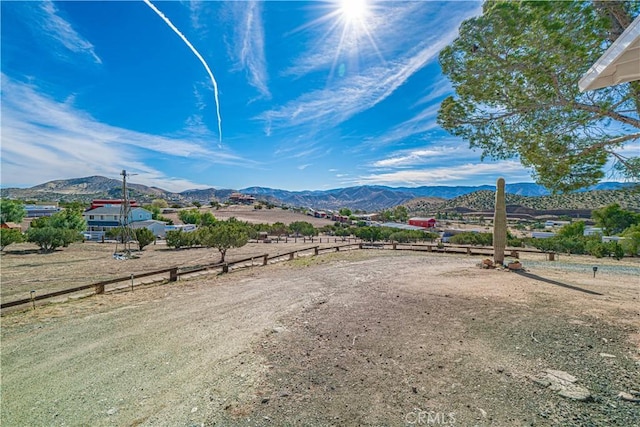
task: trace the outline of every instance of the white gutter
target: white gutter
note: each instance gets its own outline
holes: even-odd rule
[[[623,33],[607,50],[579,81],[579,88],[581,92],[605,87],[636,80],[640,80],[640,16],[638,16]]]

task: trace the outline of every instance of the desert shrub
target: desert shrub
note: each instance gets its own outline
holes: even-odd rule
[[[15,243],[19,243],[24,241],[24,237],[21,231],[17,229],[10,229],[0,228],[0,251],[4,250],[5,247],[11,244]]]
[[[198,231],[186,232],[179,230],[172,230],[167,232],[165,237],[167,246],[178,249],[185,247],[192,247],[200,244],[200,240],[198,235]]]
[[[144,247],[155,241],[155,237],[153,233],[150,229],[146,228],[140,228],[135,230],[135,237],[138,243],[139,249],[142,251]]]

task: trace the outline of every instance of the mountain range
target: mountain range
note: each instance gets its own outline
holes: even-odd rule
[[[235,190],[210,188],[185,190],[179,193],[166,191],[161,188],[132,183],[128,185],[130,197],[141,203],[148,203],[154,199],[165,199],[171,204],[189,204],[195,201],[207,204],[211,201],[225,202],[230,194],[236,191],[256,197],[256,199],[289,206],[312,207],[318,209],[339,209],[345,207],[355,210],[374,211],[390,208],[410,201],[417,198],[428,198],[432,203],[440,202],[481,191],[493,191],[495,187],[489,185],[475,186],[432,186],[410,187],[360,186],[326,190],[304,191],[291,191],[261,187],[252,187]],[[122,198],[122,184],[119,180],[98,176],[87,177],[52,181],[29,188],[8,188],[0,189],[0,196],[4,198],[39,201],[88,201],[99,198]],[[532,183],[514,183],[505,185],[507,194],[530,197],[547,196],[551,193],[542,186]],[[586,192],[629,188],[634,184],[615,182],[604,182],[582,191]]]

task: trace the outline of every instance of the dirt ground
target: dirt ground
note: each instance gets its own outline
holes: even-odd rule
[[[260,223],[269,224],[280,222],[287,224],[298,221],[310,222],[313,226],[319,228],[325,225],[331,225],[335,223],[329,219],[317,218],[307,215],[279,208],[267,209],[256,209],[252,206],[236,205],[231,205],[217,209],[206,207],[199,208],[200,212],[211,212],[217,220],[227,220],[232,217],[245,222],[260,224]],[[163,216],[171,219],[177,224],[182,223],[178,218],[177,213],[163,214]]]
[[[206,248],[189,248],[177,250],[167,247],[165,242],[161,240],[156,245],[152,244],[139,251],[133,252],[137,259],[127,260],[114,259],[113,254],[116,249],[116,243],[106,243],[88,242],[71,244],[68,248],[61,248],[50,254],[39,254],[36,245],[27,243],[11,245],[0,256],[1,277],[0,298],[2,303],[26,298],[30,298],[30,291],[35,290],[37,295],[94,283],[105,280],[174,267],[210,264],[220,261],[220,254],[216,249]],[[240,259],[265,254],[274,255],[317,245],[323,247],[343,244],[339,239],[325,237],[321,240],[315,237],[313,243],[302,238],[291,238],[285,243],[250,243],[241,248],[230,249],[227,253],[227,260]]]
[[[553,263],[542,261],[539,254],[523,258],[527,274],[477,268],[478,257],[372,250],[325,255],[140,289],[106,294],[4,315],[1,320],[2,425],[21,426],[48,425],[148,425],[187,426],[204,425],[313,426],[406,425],[507,426],[640,426],[640,404],[618,397],[619,393],[632,400],[640,387],[640,266],[633,259],[622,264],[600,259],[598,275],[592,277],[593,258],[569,257]],[[561,396],[539,378],[548,369],[570,373],[591,394],[582,401]]]

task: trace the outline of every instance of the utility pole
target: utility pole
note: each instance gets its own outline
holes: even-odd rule
[[[127,181],[127,177],[133,176],[131,174],[127,174],[126,170],[122,170],[121,174],[122,178],[122,202],[120,208],[120,213],[119,226],[121,231],[120,236],[123,246],[123,255],[129,259],[131,256],[131,243],[135,238],[135,233],[131,226],[131,204],[128,196]],[[116,255],[118,252],[118,245],[116,245]]]

